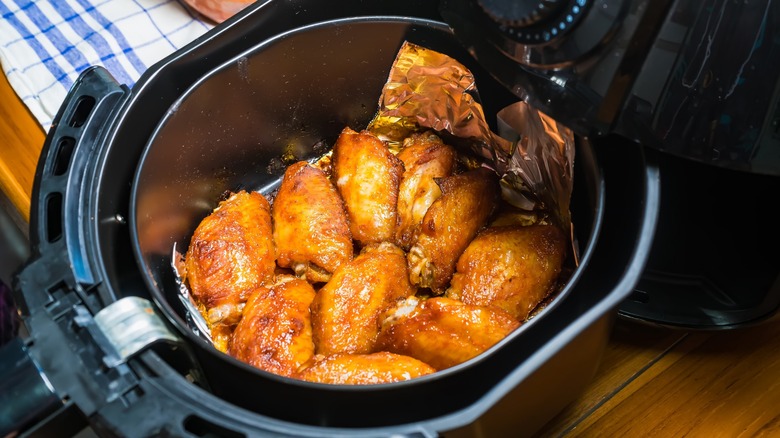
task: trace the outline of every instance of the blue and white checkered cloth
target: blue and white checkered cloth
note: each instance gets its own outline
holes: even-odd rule
[[[0,0],[0,64],[10,84],[44,129],[48,130],[71,85],[83,70],[93,65],[103,66],[120,82],[131,87],[148,67],[190,42],[211,28],[213,23],[206,21],[178,0]]]

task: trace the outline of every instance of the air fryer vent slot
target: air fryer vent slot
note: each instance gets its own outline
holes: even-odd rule
[[[59,240],[62,236],[62,193],[56,192],[49,195],[46,201],[46,242],[53,243]]]
[[[58,141],[54,164],[53,174],[57,176],[65,174],[69,166],[70,161],[75,145],[75,140],[73,137],[65,136]]]
[[[72,115],[68,121],[68,126],[75,128],[83,126],[95,106],[96,102],[95,98],[91,96],[83,96],[79,97]]]

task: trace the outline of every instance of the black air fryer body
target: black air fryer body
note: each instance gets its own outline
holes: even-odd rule
[[[524,9],[511,11],[515,21],[534,28],[548,25],[554,14],[579,8],[581,15],[604,10],[612,25],[592,27],[594,34],[576,33],[575,48],[587,42],[587,62],[556,59],[552,70],[537,61],[574,53],[568,47],[533,55],[542,45],[524,40],[511,50],[495,39],[505,26],[490,24],[469,8],[487,8],[497,18],[503,4],[434,3],[344,1],[336,8],[322,1],[260,1],[148,70],[132,89],[117,84],[106,70],[95,67],[84,72],[70,92],[47,138],[35,181],[30,233],[33,256],[17,275],[15,288],[30,336],[3,347],[0,358],[15,365],[15,377],[1,394],[27,394],[1,400],[0,432],[72,434],[85,425],[105,436],[407,436],[532,434],[586,387],[597,367],[617,309],[648,321],[655,318],[648,310],[631,313],[631,306],[664,303],[652,294],[629,300],[646,265],[658,217],[660,185],[674,194],[658,170],[685,179],[692,163],[641,145],[648,139],[627,136],[629,126],[656,119],[629,117],[627,91],[637,82],[650,46],[666,47],[657,36],[675,5],[645,15],[643,2],[544,1],[549,11],[537,11],[527,20]],[[368,122],[395,53],[405,39],[451,54],[474,71],[487,112],[524,96],[579,131],[572,213],[582,261],[563,293],[535,319],[479,358],[429,377],[390,385],[355,387],[310,384],[264,373],[217,352],[191,331],[175,295],[170,261],[174,242],[180,250],[197,221],[210,211],[222,191],[242,186],[260,189],[273,182],[273,159],[292,144],[302,156],[318,151],[306,149],[331,140],[345,124]],[[751,189],[758,174],[704,164],[700,171],[736,172]],[[603,47],[631,47],[617,56],[618,66],[608,71]],[[611,90],[604,99],[577,79],[579,74]],[[483,32],[478,42],[459,17],[472,17]],[[506,50],[539,64],[531,68],[503,55]],[[572,16],[571,26],[588,24],[587,15]],[[259,105],[256,99],[269,99],[274,105]],[[766,288],[752,296],[771,297]],[[665,171],[675,164],[684,170]]]
[[[243,187],[264,190],[277,176],[279,157],[293,148],[297,157],[312,157],[346,125],[360,126],[371,119],[393,58],[405,39],[447,53],[474,70],[487,115],[517,99],[477,64],[439,17],[436,7],[421,8],[416,1],[393,3],[393,7],[360,1],[344,2],[339,10],[319,1],[270,1],[253,5],[147,71],[132,89],[118,85],[102,67],[85,70],[70,92],[45,143],[35,182],[30,231],[33,256],[16,277],[15,288],[30,336],[6,346],[2,354],[18,368],[3,394],[27,394],[0,400],[6,411],[0,432],[69,434],[86,425],[105,436],[407,436],[532,434],[581,392],[595,373],[619,303],[629,296],[645,263],[655,226],[658,206],[658,175],[653,153],[616,137],[601,139],[596,145],[581,137],[577,145],[572,213],[581,261],[564,290],[538,316],[478,358],[434,375],[396,384],[357,386],[311,384],[266,373],[216,351],[189,328],[176,292],[170,263],[174,245],[181,250],[198,221],[212,210],[223,191]]]
[[[658,229],[648,266],[632,299],[620,306],[622,315],[656,323],[693,328],[729,328],[758,322],[775,313],[780,303],[780,233],[769,212],[780,191],[780,5],[768,0],[745,2],[722,0],[695,1],[599,0],[508,1],[498,0],[444,0],[442,14],[466,47],[501,83],[584,136],[596,137],[611,133],[663,152],[659,158],[662,192]]]

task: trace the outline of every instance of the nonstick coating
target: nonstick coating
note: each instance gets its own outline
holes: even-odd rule
[[[589,143],[578,142],[572,212],[582,263],[563,292],[537,317],[483,355],[459,366],[407,382],[359,387],[315,384],[277,376],[251,367],[213,349],[186,327],[170,262],[173,247],[184,253],[197,223],[211,211],[225,191],[241,189],[270,190],[280,179],[284,169],[280,157],[287,153],[301,160],[319,156],[345,126],[364,127],[375,113],[382,87],[399,48],[405,40],[451,55],[473,70],[487,117],[517,99],[479,68],[443,23],[415,19],[371,17],[328,22],[296,30],[260,43],[240,56],[212,70],[185,93],[161,121],[143,153],[133,183],[131,201],[131,230],[135,254],[146,276],[145,281],[159,307],[192,345],[206,376],[203,384],[219,397],[237,405],[274,418],[306,424],[350,427],[379,426],[421,421],[467,407],[495,388],[538,347],[528,333],[540,318],[555,318],[555,305],[571,293],[587,261],[600,224],[601,176]]]

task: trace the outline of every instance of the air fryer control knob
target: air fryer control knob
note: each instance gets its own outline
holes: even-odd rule
[[[573,30],[594,0],[471,0],[477,14],[483,16],[484,25],[499,32],[507,38],[518,43],[531,45],[548,43],[563,36]]]
[[[488,16],[489,16],[496,22],[503,25],[520,27],[527,26],[546,20],[558,13],[565,5],[568,1],[562,0],[476,0]]]

